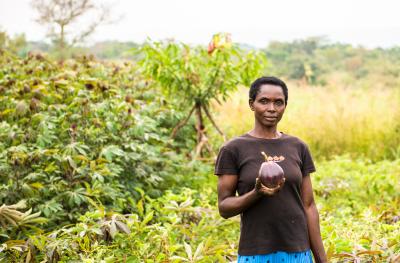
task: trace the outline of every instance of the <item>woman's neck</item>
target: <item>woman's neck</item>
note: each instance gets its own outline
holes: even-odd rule
[[[251,136],[262,138],[271,139],[275,139],[280,137],[281,135],[281,133],[277,131],[277,126],[269,127],[265,127],[255,126],[252,130],[248,132]]]

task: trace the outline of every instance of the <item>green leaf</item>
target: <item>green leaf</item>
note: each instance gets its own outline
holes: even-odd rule
[[[185,242],[184,241],[184,246],[187,256],[190,261],[193,261],[193,256],[191,246]]]
[[[108,161],[112,161],[114,156],[123,156],[124,154],[124,153],[118,146],[114,145],[110,145],[104,148],[103,148],[100,154],[100,156],[101,156],[105,157]]]
[[[119,221],[115,221],[115,223],[118,229],[123,232],[127,234],[130,234],[131,233],[130,229],[127,226],[127,225]]]
[[[146,215],[141,223],[141,227],[142,229],[145,225],[146,227],[146,224],[152,220],[154,215],[154,211],[150,211],[150,212],[146,214]]]

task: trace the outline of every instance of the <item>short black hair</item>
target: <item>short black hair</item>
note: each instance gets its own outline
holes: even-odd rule
[[[267,84],[279,86],[282,88],[283,93],[285,97],[285,105],[287,105],[288,97],[288,89],[285,83],[285,82],[278,78],[273,76],[264,76],[257,79],[251,84],[249,92],[249,98],[253,101],[255,101],[257,95],[262,85]]]

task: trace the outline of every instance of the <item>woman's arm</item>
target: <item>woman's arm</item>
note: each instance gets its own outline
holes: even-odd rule
[[[302,186],[302,192],[301,192],[303,204],[304,206],[307,219],[308,229],[311,246],[311,249],[313,253],[314,257],[316,263],[326,263],[327,259],[320,232],[319,215],[316,205],[314,201],[312,186],[310,176],[308,175],[303,177]]]
[[[283,187],[284,181],[275,188],[268,188],[262,185],[258,178],[256,180],[255,188],[249,192],[245,194],[240,196],[236,196],[237,182],[237,175],[230,175],[220,175],[218,181],[218,204],[219,212],[222,217],[226,219],[237,215],[243,212],[254,203],[263,195],[271,196],[278,191]]]

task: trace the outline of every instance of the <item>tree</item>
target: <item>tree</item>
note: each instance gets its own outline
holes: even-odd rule
[[[210,104],[211,100],[225,100],[230,92],[236,89],[239,84],[249,85],[252,80],[261,75],[265,67],[265,57],[263,53],[252,51],[245,52],[231,42],[229,34],[215,34],[207,49],[201,46],[193,47],[180,43],[170,42],[158,42],[145,44],[139,51],[144,57],[140,62],[144,74],[151,78],[163,88],[173,101],[177,101],[178,107],[187,112],[187,116],[178,122],[172,132],[171,137],[174,138],[182,127],[186,125],[194,112],[196,116],[197,145],[195,153],[197,157],[202,155],[202,149],[206,146],[209,152],[212,153],[206,134],[204,118],[208,118],[216,130],[225,138],[225,136],[211,115]]]
[[[73,46],[75,44],[83,41],[94,32],[99,25],[111,22],[110,17],[110,7],[102,5],[96,5],[93,0],[32,0],[31,3],[32,7],[37,11],[39,15],[36,21],[40,24],[45,25],[49,27],[48,35],[54,42],[62,54],[67,46],[69,45]],[[80,31],[75,33],[66,30],[78,21],[83,17],[90,15],[97,18],[85,28],[81,29],[81,24],[79,24]]]
[[[15,37],[11,37],[4,31],[0,31],[0,48],[3,48],[8,50],[15,54],[21,55],[25,48],[26,51],[27,43],[25,35],[26,34],[18,34],[13,36]]]
[[[8,38],[8,37],[5,31],[0,31],[0,48],[5,48],[7,44]]]

